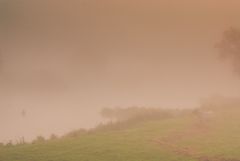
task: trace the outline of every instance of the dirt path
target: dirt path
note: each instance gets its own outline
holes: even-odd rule
[[[200,161],[240,161],[240,160],[236,160],[226,159],[218,157],[212,157],[206,156],[202,154],[201,153],[196,151],[192,148],[188,147],[180,147],[176,145],[165,141],[159,140],[153,140],[155,144],[156,143],[160,145],[166,149],[176,154],[184,156]]]
[[[192,147],[182,146],[177,145],[177,144],[179,141],[195,137],[196,136],[204,136],[209,134],[210,130],[209,128],[204,126],[202,127],[196,126],[196,124],[193,124],[188,128],[180,133],[174,133],[164,138],[159,138],[151,140],[155,143],[176,154],[184,156],[200,161],[240,161],[240,159],[228,159],[220,157],[214,156],[215,157],[205,155],[193,148]]]

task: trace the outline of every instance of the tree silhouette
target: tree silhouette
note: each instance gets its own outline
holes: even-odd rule
[[[235,28],[229,28],[231,29],[227,30],[223,33],[222,39],[217,45],[218,50],[219,48],[220,57],[224,59],[229,60],[232,64],[235,70],[239,75],[240,73],[240,30]]]

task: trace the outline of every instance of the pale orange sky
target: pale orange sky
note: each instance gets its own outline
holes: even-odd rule
[[[32,138],[37,135],[48,135],[52,133],[61,134],[74,128],[94,126],[100,119],[97,113],[101,107],[153,106],[158,107],[194,107],[198,105],[200,99],[211,96],[218,95],[238,97],[240,93],[240,77],[233,72],[231,64],[218,59],[217,50],[213,47],[221,38],[222,32],[230,27],[240,27],[239,12],[240,0],[204,0],[200,1],[194,0],[155,0],[141,1],[137,0],[115,1],[106,0],[102,1],[75,1],[71,0],[33,1],[28,0],[17,3],[12,3],[9,7],[10,18],[7,27],[1,29],[1,40],[0,107],[0,124],[1,130],[0,141],[16,138],[23,135],[28,138]],[[27,117],[23,120],[21,113],[22,108],[27,110]]]

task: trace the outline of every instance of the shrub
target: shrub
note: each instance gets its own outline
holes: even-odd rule
[[[58,139],[58,136],[54,134],[53,133],[50,137],[50,140],[54,140]]]
[[[34,144],[38,143],[42,143],[46,141],[44,137],[42,136],[37,136],[37,138],[31,142]]]
[[[63,138],[73,138],[81,136],[87,133],[87,130],[85,129],[77,129],[79,130],[75,130],[68,133],[63,136]]]

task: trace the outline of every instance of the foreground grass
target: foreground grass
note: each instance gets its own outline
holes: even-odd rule
[[[191,161],[191,159],[183,156],[174,155],[170,152],[160,147],[156,144],[151,141],[152,138],[167,135],[172,132],[178,128],[183,127],[184,121],[182,120],[176,120],[168,119],[170,120],[156,121],[151,121],[146,123],[142,123],[138,124],[134,127],[128,129],[114,130],[110,130],[95,132],[91,134],[87,134],[77,138],[67,138],[59,140],[53,141],[49,141],[41,144],[25,145],[11,147],[7,147],[0,150],[0,160],[3,161],[157,161],[161,160],[172,161],[181,161],[187,160]]]
[[[209,121],[207,125],[200,127],[193,124],[193,127],[189,129],[187,134],[176,142],[175,143],[183,147],[189,147],[196,150],[201,156],[208,156],[218,158],[226,158],[221,160],[237,161],[235,160],[240,161],[240,108],[230,108],[220,111],[216,111],[213,119]],[[191,133],[191,137],[185,137],[190,135]]]
[[[66,138],[35,144],[30,144],[8,147],[4,147],[0,148],[0,161],[195,161],[199,160],[203,161],[209,160],[232,161],[240,160],[240,119],[237,117],[240,116],[240,110],[236,109],[232,109],[228,112],[216,111],[213,119],[209,121],[207,125],[199,125],[197,119],[192,115],[160,120],[140,122],[125,128],[99,130],[74,138]]]

